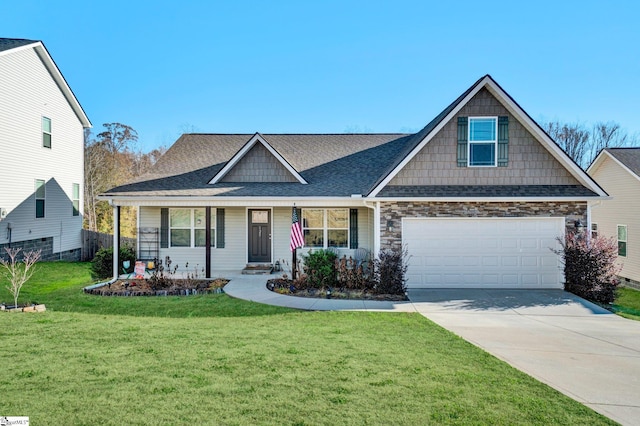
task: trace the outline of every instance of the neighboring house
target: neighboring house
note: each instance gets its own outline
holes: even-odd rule
[[[640,288],[640,148],[635,148],[606,148],[600,152],[587,171],[591,176],[599,182],[612,198],[599,204],[592,209],[592,216],[591,233],[616,238],[618,243],[618,263],[623,266],[619,275],[627,285]]]
[[[135,182],[112,189],[102,196],[114,205],[114,217],[119,218],[119,206],[135,206],[139,208],[140,257],[171,257],[173,264],[205,267],[207,277],[220,271],[241,270],[248,264],[291,260],[289,244],[293,205],[299,209],[305,240],[305,249],[338,247],[341,254],[352,255],[356,248],[365,248],[374,255],[382,249],[406,246],[409,254],[408,287],[555,288],[562,288],[563,269],[558,257],[549,249],[558,247],[557,239],[578,222],[589,223],[590,206],[608,196],[580,167],[576,165],[490,76],[483,76],[417,134],[183,134],[148,174]]]
[[[82,219],[84,167],[84,130],[92,125],[42,42],[30,40],[0,38],[0,180],[3,188],[0,192],[0,255],[4,254],[4,247],[22,248],[26,250],[42,249],[42,260],[80,259]]]

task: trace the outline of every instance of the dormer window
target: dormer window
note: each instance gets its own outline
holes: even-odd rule
[[[468,156],[470,167],[492,167],[496,166],[497,138],[497,129],[498,117],[469,117],[469,122],[468,147],[469,151]]]
[[[42,117],[42,139],[43,147],[51,149],[52,136],[51,133],[51,119],[46,117]]]

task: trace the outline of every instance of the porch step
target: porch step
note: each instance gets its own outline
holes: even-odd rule
[[[249,264],[242,270],[242,274],[253,275],[267,274],[271,274],[273,268],[273,264]]]

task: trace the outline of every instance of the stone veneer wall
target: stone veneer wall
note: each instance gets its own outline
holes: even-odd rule
[[[586,225],[587,221],[587,202],[578,202],[560,201],[558,202],[381,202],[381,248],[400,248],[402,243],[402,218],[457,217],[492,217],[496,218],[505,217],[564,217],[567,230],[573,230],[575,221],[579,220]]]
[[[41,249],[41,254],[40,261],[56,261],[60,260],[69,261],[81,261],[81,248],[74,249],[56,253],[53,252],[53,237],[48,237],[46,238],[42,238],[23,241],[13,242],[11,245],[12,248],[21,248],[22,252],[20,253]],[[9,247],[9,244],[0,244],[0,256],[7,259],[5,247]]]

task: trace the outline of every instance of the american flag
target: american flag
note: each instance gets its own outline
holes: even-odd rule
[[[300,223],[298,217],[297,213],[297,209],[293,206],[292,215],[292,221],[290,241],[290,249],[292,252],[296,249],[304,245],[304,240]]]

